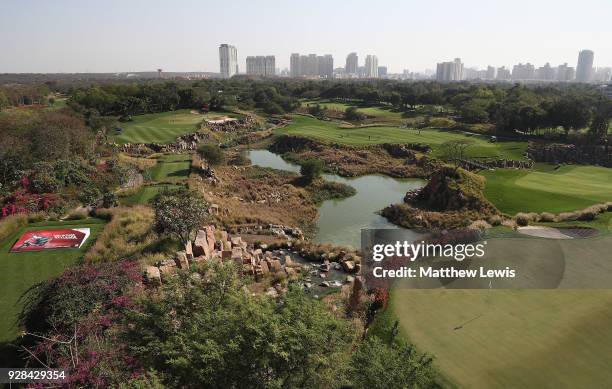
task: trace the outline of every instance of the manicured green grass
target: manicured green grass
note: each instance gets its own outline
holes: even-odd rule
[[[323,108],[344,112],[349,107],[353,106],[357,108],[357,111],[369,116],[375,117],[375,121],[399,124],[403,122],[402,112],[395,111],[389,106],[364,106],[359,104],[355,104],[325,100],[309,100],[301,102],[302,106],[313,105],[319,104]]]
[[[191,160],[191,156],[188,154],[168,154],[170,155],[165,155],[159,158],[157,163],[151,173],[151,179],[155,181],[168,180],[181,180],[187,178],[190,172]]]
[[[538,164],[534,170],[497,169],[493,171],[485,171],[481,173],[487,178],[485,193],[486,197],[501,211],[510,214],[514,214],[518,212],[551,212],[556,213],[567,211],[582,209],[594,204],[612,201],[612,169],[602,167],[567,165],[555,170],[552,165]]]
[[[123,205],[135,205],[140,204],[145,205],[149,203],[156,195],[162,191],[176,189],[180,187],[179,185],[165,184],[160,184],[158,185],[149,185],[141,187],[135,194],[123,198],[119,201]]]
[[[208,114],[194,114],[187,110],[179,110],[175,111],[134,116],[132,122],[120,123],[119,127],[123,129],[123,133],[116,135],[111,135],[111,139],[115,142],[120,144],[129,143],[171,143],[175,141],[177,137],[189,133],[197,132],[200,123],[205,119],[213,119],[221,116],[232,115],[222,112],[212,112]]]
[[[524,159],[527,142],[504,142],[490,143],[487,137],[477,136],[468,136],[460,132],[447,131],[431,129],[418,130],[387,126],[355,128],[340,128],[338,122],[318,120],[307,116],[293,115],[291,124],[284,128],[277,130],[277,133],[283,133],[308,137],[330,142],[358,146],[386,143],[422,143],[430,145],[434,149],[433,156],[439,156],[441,144],[449,140],[470,139],[475,143],[467,149],[467,157],[490,157],[519,160]]]
[[[13,340],[17,334],[16,319],[21,309],[20,298],[26,290],[37,283],[61,274],[67,267],[76,264],[95,240],[97,235],[102,229],[104,225],[104,221],[97,219],[87,219],[78,221],[54,222],[45,222],[32,224],[22,229],[9,238],[0,243],[0,313],[0,342]],[[91,235],[80,249],[63,249],[21,253],[8,253],[11,247],[24,231],[54,228],[70,228],[73,227],[87,227],[91,229]]]
[[[391,307],[399,317],[403,334],[416,344],[419,349],[433,354],[435,363],[446,377],[461,387],[474,388],[505,388],[612,387],[612,373],[609,368],[609,357],[612,346],[612,290],[419,290],[397,289],[392,292]],[[464,328],[454,330],[461,324]]]

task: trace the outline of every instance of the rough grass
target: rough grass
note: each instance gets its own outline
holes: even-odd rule
[[[0,310],[2,314],[0,318],[0,341],[9,341],[15,338],[17,331],[15,324],[18,312],[22,309],[18,299],[28,288],[39,282],[56,276],[62,273],[64,269],[78,262],[83,255],[91,245],[102,228],[105,221],[97,219],[88,219],[75,222],[44,222],[21,226],[7,237],[0,241]],[[79,227],[87,227],[91,229],[91,235],[82,247],[78,249],[61,249],[22,253],[9,253],[9,250],[22,233],[29,230],[37,230],[53,228],[76,228]]]
[[[386,143],[422,143],[430,145],[433,150],[433,156],[440,156],[440,145],[446,141],[470,139],[475,143],[467,149],[467,156],[473,158],[481,157],[510,159],[517,160],[524,160],[524,155],[527,146],[527,142],[502,142],[490,143],[487,137],[479,136],[468,136],[460,132],[431,129],[424,129],[420,131],[413,129],[383,126],[347,128],[341,128],[338,122],[317,120],[311,117],[300,115],[292,115],[292,123],[286,127],[276,130],[276,133],[280,133],[303,136],[320,140],[326,142],[343,144],[355,146],[363,146]]]
[[[114,208],[105,212],[110,214],[111,220],[100,234],[98,239],[95,244],[87,253],[84,258],[87,263],[108,262],[132,258],[136,255],[140,254],[145,248],[153,244],[157,236],[152,230],[154,219],[154,213],[151,208],[140,206],[128,208]]]
[[[122,205],[145,205],[149,203],[159,192],[177,189],[181,186],[177,185],[169,184],[159,184],[157,185],[146,185],[141,187],[134,193],[128,196],[124,197],[119,200]]]
[[[497,169],[493,171],[486,171],[481,173],[487,180],[485,191],[486,196],[500,211],[510,214],[515,214],[519,212],[547,212],[556,213],[586,208],[597,203],[604,203],[612,200],[612,169],[603,167],[566,165],[554,171],[552,165],[538,164],[534,170]]]

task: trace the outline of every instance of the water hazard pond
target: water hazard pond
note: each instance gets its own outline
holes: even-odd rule
[[[367,175],[359,177],[347,178],[336,175],[324,174],[325,180],[343,183],[354,187],[357,192],[354,196],[345,199],[324,201],[319,208],[320,215],[317,224],[317,231],[314,239],[316,242],[350,246],[357,248],[360,246],[360,229],[378,229],[399,228],[376,213],[389,204],[401,202],[407,191],[423,186],[426,181],[418,179],[398,179],[380,175]],[[252,150],[247,154],[254,165],[299,173],[300,166],[286,161],[279,156],[267,150]],[[418,238],[418,234],[414,232],[414,239]]]

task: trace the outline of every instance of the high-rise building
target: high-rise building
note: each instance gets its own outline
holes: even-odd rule
[[[298,53],[292,53],[290,59],[290,73],[291,77],[318,77],[331,79],[333,76],[333,57],[329,54],[321,56],[317,56],[316,54],[302,55]]]
[[[291,77],[297,77],[301,75],[302,73],[301,66],[300,57],[299,53],[292,53],[290,57],[290,72],[289,72]]]
[[[571,81],[574,79],[575,75],[575,69],[572,67],[568,67],[567,63],[562,64],[564,65],[559,65],[557,68],[556,75],[556,79],[557,81],[566,82]]]
[[[611,81],[612,75],[612,68],[608,67],[600,67],[602,68],[597,68],[594,73],[592,80],[593,82],[604,83]]]
[[[594,52],[590,50],[583,50],[579,52],[578,61],[576,71],[576,81],[581,82],[590,82],[593,75]]]
[[[319,77],[329,79],[333,78],[333,59],[332,55],[328,54],[317,57],[317,61],[318,73]]]
[[[370,78],[378,78],[378,60],[377,56],[373,55],[367,55],[365,61],[365,77]]]
[[[352,74],[356,75],[358,72],[358,58],[357,53],[353,52],[348,55],[346,59],[345,73],[348,74]]]
[[[484,77],[488,80],[495,80],[496,78],[496,68],[492,66],[488,66],[486,72],[486,76]]]
[[[451,62],[443,62],[437,64],[436,75],[436,80],[444,82],[455,81],[460,81],[465,79],[465,74],[464,65],[459,58],[455,58],[455,60]]]
[[[555,80],[556,73],[556,69],[552,67],[551,67],[550,63],[546,63],[545,65],[537,69],[535,78],[539,80],[541,80],[550,81]]]
[[[378,66],[378,77],[386,77],[388,72],[387,67],[385,66]]]
[[[221,44],[219,47],[220,73],[223,78],[229,78],[238,73],[238,67],[237,50],[234,46],[226,44]]]
[[[266,77],[271,77],[275,75],[275,56],[248,56],[246,59],[246,67],[247,75],[256,75]]]
[[[505,66],[501,66],[503,67],[498,68],[497,71],[496,79],[502,81],[506,81],[511,79],[511,74],[510,70],[505,68]]]
[[[520,63],[513,66],[512,75],[512,80],[531,80],[535,79],[535,66],[529,63],[524,64]]]

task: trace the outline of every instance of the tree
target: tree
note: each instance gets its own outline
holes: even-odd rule
[[[198,147],[198,153],[202,159],[206,160],[209,166],[213,166],[221,164],[224,160],[224,154],[222,149],[218,145],[212,144],[204,144]]]
[[[193,239],[196,231],[204,222],[208,214],[209,205],[199,194],[183,189],[167,192],[162,192],[153,199],[152,203],[155,213],[155,226],[158,232],[172,236],[178,239],[184,244]]]
[[[612,119],[612,104],[606,100],[601,100],[596,106],[590,126],[590,132],[595,138],[600,139],[605,138],[608,133],[610,120]]]
[[[301,289],[293,287],[278,301],[266,296],[255,296],[244,292],[237,267],[231,262],[209,263],[202,268],[193,268],[188,272],[180,272],[162,285],[160,293],[154,298],[144,300],[141,306],[127,314],[124,342],[135,356],[148,368],[158,371],[168,387],[245,388],[337,387],[348,383],[349,355],[357,334],[350,320],[336,317],[320,302],[305,294]]]
[[[568,136],[570,131],[580,129],[585,127],[588,125],[591,115],[590,108],[585,100],[576,96],[570,96],[568,97],[564,97],[558,100],[551,105],[549,113],[549,122],[554,123],[555,125],[563,127],[566,136]]]
[[[460,163],[464,158],[467,150],[472,144],[473,146],[474,141],[470,139],[461,139],[457,140],[453,140],[447,141],[441,144],[442,159],[448,162],[453,162],[455,166],[456,171],[460,165]]]
[[[323,170],[323,165],[320,160],[312,159],[308,159],[301,164],[300,171],[301,176],[309,183],[316,179],[322,174]]]
[[[345,113],[344,115],[345,119],[353,121],[360,121],[364,119],[365,115],[358,111],[356,107],[351,106],[347,108],[346,107]]]
[[[402,388],[424,388],[435,387],[435,371],[432,365],[432,358],[418,353],[413,346],[399,341],[394,341],[390,345],[386,344],[377,336],[369,336],[361,345],[353,356],[351,376],[355,388],[371,389]]]

